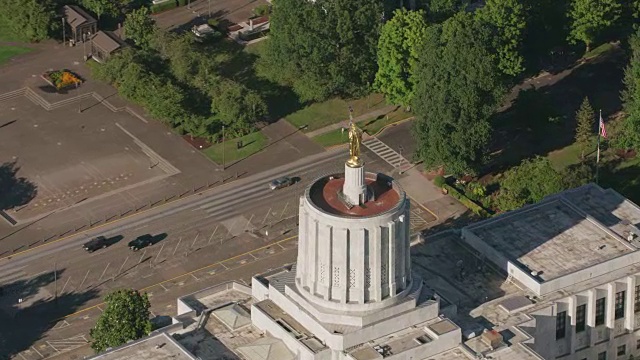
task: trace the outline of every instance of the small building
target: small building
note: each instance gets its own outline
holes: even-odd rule
[[[106,61],[111,55],[121,49],[126,44],[122,40],[115,35],[109,32],[99,31],[91,39],[91,57],[97,61],[102,63]]]
[[[64,5],[64,15],[65,23],[68,24],[71,30],[71,36],[68,37],[69,40],[75,43],[82,41],[84,35],[86,40],[90,39],[91,35],[98,33],[97,20],[90,15],[80,7],[73,5]]]

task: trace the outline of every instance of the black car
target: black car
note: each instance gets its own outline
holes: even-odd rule
[[[271,182],[269,186],[271,190],[274,190],[290,186],[294,183],[293,179],[289,177],[282,177],[271,181]]]
[[[99,236],[91,240],[83,245],[83,249],[91,253],[99,249],[105,248],[109,245],[108,244],[107,238],[103,236]]]
[[[140,249],[144,248],[148,246],[153,245],[154,241],[154,236],[153,236],[149,234],[145,234],[140,236],[133,240],[128,243],[128,246],[131,250],[136,251]]]

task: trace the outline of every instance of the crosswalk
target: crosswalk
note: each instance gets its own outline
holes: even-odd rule
[[[388,163],[395,168],[399,169],[401,171],[405,171],[412,167],[412,164],[405,158],[400,154],[374,136],[362,142],[370,150]]]

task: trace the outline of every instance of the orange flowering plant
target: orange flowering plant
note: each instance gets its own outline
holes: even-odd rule
[[[71,72],[67,70],[61,70],[49,72],[44,74],[44,78],[58,89],[61,89],[71,85],[78,85],[83,82],[81,79]]]

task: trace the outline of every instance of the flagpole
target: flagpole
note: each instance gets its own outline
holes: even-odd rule
[[[599,171],[600,151],[600,146],[602,129],[601,128],[602,126],[601,121],[602,117],[600,109],[599,115],[600,115],[598,119],[598,129],[597,146],[597,150],[596,171],[596,184],[600,183],[599,182]]]

